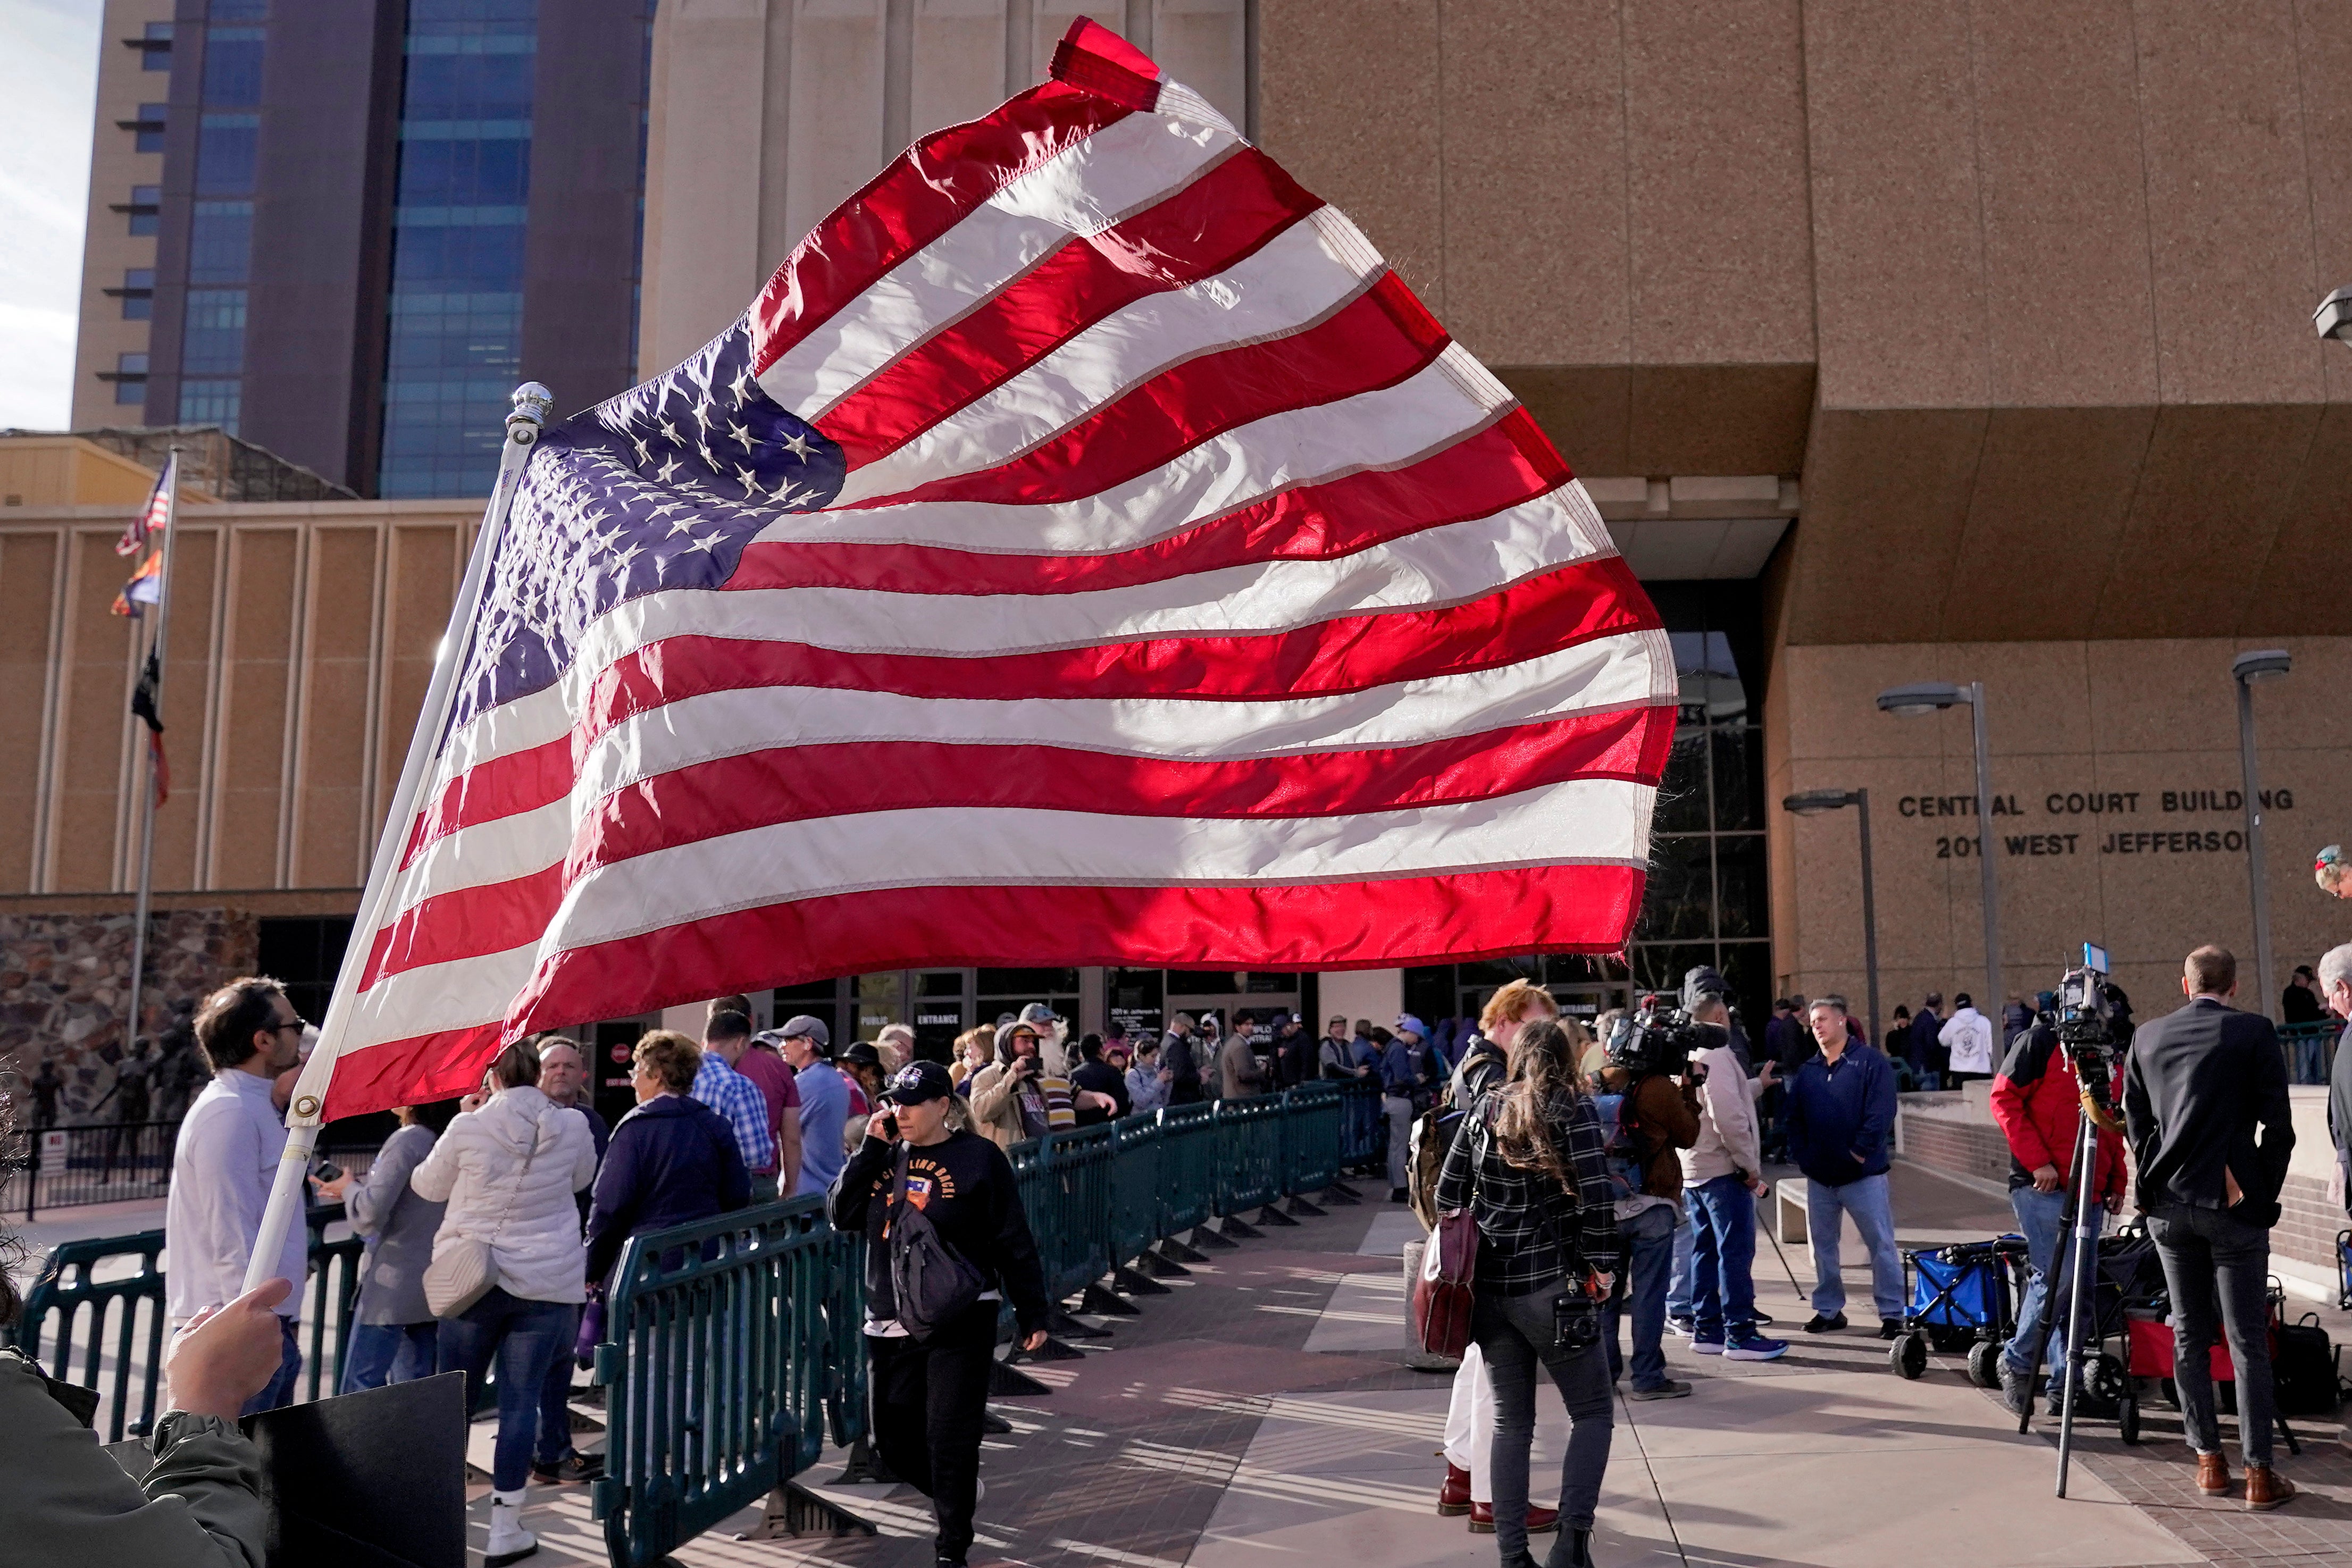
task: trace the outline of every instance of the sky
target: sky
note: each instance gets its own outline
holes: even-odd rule
[[[64,429],[68,421],[103,0],[0,0],[0,427]]]

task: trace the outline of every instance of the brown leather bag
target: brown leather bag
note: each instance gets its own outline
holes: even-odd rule
[[[1465,1208],[1443,1211],[1423,1251],[1422,1268],[1413,1280],[1410,1303],[1412,1328],[1420,1349],[1431,1355],[1459,1359],[1469,1343],[1475,1267],[1482,1238],[1474,1214]]]

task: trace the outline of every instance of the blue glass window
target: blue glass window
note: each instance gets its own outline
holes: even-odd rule
[[[181,423],[218,424],[233,435],[236,432],[241,399],[241,382],[235,380],[184,381],[181,384],[178,419]]]
[[[159,232],[161,191],[160,185],[134,185],[131,190],[130,202],[124,209],[127,216],[127,232],[132,235],[153,235]]]
[[[184,376],[227,376],[241,373],[247,295],[240,289],[191,289],[187,295],[181,368]]]
[[[143,352],[118,354],[116,370],[112,377],[115,393],[115,402],[119,404],[140,404],[145,401],[146,380],[149,369],[149,355]]]
[[[262,68],[265,29],[257,26],[213,26],[206,30],[202,91],[206,109],[257,108],[261,100]]]
[[[195,193],[201,196],[250,194],[255,185],[259,116],[252,113],[205,113],[200,123]]]
[[[125,268],[120,294],[122,319],[128,320],[152,319],[152,298],[155,273],[153,268]]]
[[[168,105],[162,103],[142,103],[134,128],[136,151],[142,152],[163,152],[165,146],[165,125]]]
[[[149,22],[144,25],[142,38],[137,41],[142,54],[142,69],[148,71],[168,71],[171,66],[173,23],[169,22]]]
[[[523,264],[536,39],[535,0],[410,0],[395,204],[383,455],[378,491],[387,498],[487,494],[496,468],[509,392],[520,375]]]
[[[189,281],[192,285],[246,282],[249,275],[253,204],[248,200],[229,201],[198,201],[194,204],[191,235]]]

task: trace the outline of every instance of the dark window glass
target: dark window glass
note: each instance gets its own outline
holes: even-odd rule
[[[135,149],[141,152],[163,152],[165,148],[165,122],[168,105],[162,103],[143,103],[139,106],[138,126],[135,131]]]
[[[149,185],[132,186],[127,214],[127,232],[133,235],[153,235],[160,232],[160,186]]]
[[[146,396],[146,379],[142,376],[120,378],[113,382],[114,402],[119,405],[142,405]]]
[[[1299,988],[1299,976],[1295,973],[1249,972],[1244,977],[1244,989],[1245,993],[1276,994],[1296,992]]]
[[[195,285],[245,282],[249,275],[253,204],[249,201],[199,201],[194,204],[191,234],[189,283]]]
[[[206,113],[200,122],[195,189],[198,196],[231,196],[250,194],[254,187],[257,152],[258,115],[248,113]]]
[[[1742,725],[1716,727],[1712,732],[1715,827],[1717,831],[1762,829],[1762,746],[1760,730]]]
[[[1454,967],[1459,971],[1459,984],[1499,987],[1516,979],[1538,980],[1541,977],[1542,961],[1538,956],[1527,956],[1465,962]]]
[[[122,319],[140,320],[152,319],[154,270],[151,268],[125,268],[121,295]]]
[[[1169,994],[1188,995],[1218,995],[1236,990],[1237,971],[1190,971],[1171,969],[1166,972],[1166,988]]]
[[[1678,997],[1685,977],[1690,968],[1703,965],[1717,966],[1717,954],[1714,943],[1687,944],[1651,944],[1636,946],[1633,952],[1633,978],[1636,993],[1663,992]]]
[[[148,71],[168,71],[171,68],[173,28],[172,22],[150,22],[144,25],[142,51],[142,69]]]
[[[778,1001],[792,1000],[830,1000],[837,996],[839,984],[838,979],[825,979],[792,987],[777,988],[774,994]]]
[[[1762,937],[1769,935],[1769,890],[1766,880],[1765,841],[1762,833],[1723,835],[1716,840],[1717,898],[1716,932],[1725,937]]]
[[[149,371],[150,356],[144,352],[124,352],[118,354],[117,374],[126,376],[145,376]]]
[[[143,289],[152,291],[155,279],[155,271],[152,268],[125,268],[123,277],[123,287],[127,289]]]
[[[189,376],[233,376],[241,372],[247,293],[240,289],[191,289],[186,296],[187,306],[183,344],[182,372]]]
[[[236,434],[241,406],[241,382],[235,380],[183,380],[180,389],[179,422],[193,424],[218,424],[230,434]]]
[[[1717,967],[1729,985],[1754,1052],[1760,1052],[1764,1022],[1769,1019],[1773,985],[1769,943],[1766,941],[1742,941],[1722,943]]]
[[[257,108],[261,101],[264,29],[257,26],[213,26],[208,29],[205,42],[202,90],[206,109]]]
[[[207,8],[208,18],[215,23],[245,22],[261,22],[268,16],[266,0],[211,0]]]
[[[1702,725],[1678,724],[1661,785],[1654,820],[1654,827],[1660,831],[1706,831],[1709,826],[1706,731]]]
[[[1659,835],[1654,836],[1650,869],[1639,927],[1645,940],[1664,940],[1711,937],[1714,926],[1713,882],[1709,840],[1704,835]]]
[[[1405,1010],[1433,1029],[1437,1019],[1453,1015],[1458,993],[1454,965],[1406,967],[1402,976],[1402,1000]],[[1394,1019],[1376,1017],[1370,1020],[1377,1027],[1392,1027]]]
[[[121,319],[127,320],[147,320],[152,318],[152,293],[133,293],[121,296]]]
[[[918,977],[917,995],[920,998],[942,997],[950,998],[961,997],[965,990],[965,977],[961,971],[925,972]]]
[[[1079,988],[1079,970],[1072,968],[1051,968],[980,969],[977,973],[977,994],[983,997],[1023,995],[1076,994]]]

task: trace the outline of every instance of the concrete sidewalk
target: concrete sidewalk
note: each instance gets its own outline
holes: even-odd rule
[[[1399,1246],[1419,1230],[1402,1208],[1369,1202],[1222,1252],[1115,1330],[1085,1361],[1042,1368],[1052,1396],[996,1402],[1017,1431],[988,1442],[975,1567],[1279,1568],[1286,1563],[1390,1568],[1492,1563],[1495,1542],[1433,1510],[1450,1379],[1403,1367]],[[1968,1385],[1958,1357],[1938,1357],[1917,1383],[1895,1376],[1874,1327],[1859,1245],[1845,1248],[1853,1332],[1810,1338],[1797,1330],[1810,1312],[1790,1282],[1811,1283],[1811,1255],[1759,1242],[1759,1300],[1793,1346],[1778,1363],[1728,1364],[1668,1340],[1673,1374],[1697,1385],[1688,1400],[1620,1406],[1594,1554],[1603,1568],[1782,1564],[1983,1568],[2273,1562],[2352,1563],[2352,1465],[2335,1456],[2332,1423],[2306,1458],[2281,1463],[2310,1493],[2284,1512],[2259,1516],[2194,1496],[2177,1421],[2151,1407],[2147,1447],[2124,1449],[2111,1424],[2081,1427],[2071,1500],[2053,1498],[2054,1438],[2041,1428],[2023,1437],[1993,1397]],[[759,1517],[750,1510],[677,1553],[682,1564],[828,1563],[848,1568],[922,1568],[929,1561],[929,1507],[909,1488],[833,1487],[842,1457],[830,1453],[805,1480],[882,1528],[879,1539],[735,1542]],[[1895,1200],[1905,1243],[1986,1236],[2006,1228],[2006,1210],[1983,1194],[1898,1166]],[[604,1560],[583,1489],[534,1490],[528,1521],[543,1535],[542,1561]],[[1556,1395],[1540,1395],[1536,1492],[1549,1501],[1565,1422]],[[490,1427],[475,1427],[478,1463],[487,1465]]]

